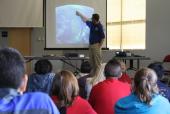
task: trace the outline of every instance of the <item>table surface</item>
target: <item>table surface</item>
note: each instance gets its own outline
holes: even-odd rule
[[[140,56],[132,56],[122,57],[118,57],[114,56],[116,57],[112,57],[116,59],[129,60],[150,60],[151,58],[150,57]]]
[[[35,60],[43,59],[56,60],[87,60],[90,58],[88,57],[72,57],[58,56],[24,56],[25,59],[28,60],[32,59]]]

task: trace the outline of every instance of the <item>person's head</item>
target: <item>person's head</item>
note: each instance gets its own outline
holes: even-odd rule
[[[157,62],[153,63],[152,63],[148,65],[148,69],[149,68],[155,71],[158,77],[158,78],[162,78],[162,77],[164,74],[164,69],[161,63]]]
[[[23,56],[20,53],[20,52],[15,49],[11,48],[4,48],[0,49],[0,88],[8,88],[19,89],[20,87],[20,91],[24,91],[26,87],[27,79],[27,75],[25,75],[25,64]]]
[[[42,60],[38,60],[35,64],[35,68],[34,69],[37,74],[43,74],[50,73],[52,70],[52,65],[50,61],[46,59],[40,59]]]
[[[157,76],[155,72],[151,69],[147,68],[144,68],[140,69],[140,70],[136,72],[134,79],[134,92],[138,97],[141,101],[149,105],[150,105],[150,103],[152,99],[153,95],[158,93],[157,80]]]
[[[91,69],[91,66],[89,62],[87,61],[86,61],[81,64],[81,68],[80,69],[81,73],[90,73]]]
[[[126,65],[123,61],[119,61],[121,66],[122,72],[126,72]]]
[[[115,78],[119,78],[122,74],[122,72],[120,62],[115,59],[113,59],[109,61],[106,65],[104,69],[104,74],[106,78],[114,77]]]
[[[95,24],[99,23],[100,16],[98,15],[100,14],[93,14],[92,17],[92,22]]]
[[[59,101],[63,101],[65,106],[67,106],[71,105],[75,97],[78,96],[79,92],[79,88],[77,80],[73,74],[72,72],[65,70],[62,71],[57,74],[56,75],[53,81],[52,88],[52,95],[54,95],[58,97]]]

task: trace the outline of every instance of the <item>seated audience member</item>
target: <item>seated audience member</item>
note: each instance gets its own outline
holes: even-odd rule
[[[129,95],[131,91],[130,85],[127,83],[120,82],[118,79],[121,75],[122,74],[121,69],[120,63],[117,60],[113,59],[114,60],[110,60],[106,65],[104,69],[104,74],[106,78],[107,79],[103,81],[94,86],[93,87],[90,94],[89,101],[89,102],[94,109],[98,114],[114,114],[113,107],[117,101],[121,98]]]
[[[19,92],[23,93],[25,90],[27,83],[27,75],[25,74],[24,61],[24,60],[20,53],[16,50],[12,48],[2,48],[4,49],[0,49],[0,114],[59,114],[59,112],[54,103],[53,103],[48,95],[39,92],[31,93],[19,94],[21,93]]]
[[[44,92],[48,94],[49,94],[51,87],[53,79],[55,74],[53,73],[52,72],[52,64],[46,59],[41,59],[43,60],[38,60],[35,64],[35,68],[34,66],[35,73],[31,74],[28,78],[28,83],[27,90],[28,92],[32,92],[39,91]]]
[[[131,84],[132,82],[130,77],[126,72],[126,66],[124,62],[122,61],[120,61],[122,71],[122,75],[118,80],[123,82]]]
[[[168,100],[162,96],[158,94],[157,81],[157,77],[156,73],[152,70],[148,68],[143,68],[136,72],[134,79],[134,86],[133,90],[134,92],[130,95],[126,97],[119,100],[116,104],[114,110],[115,108],[115,114],[170,114],[170,104]]]
[[[80,67],[81,72],[80,75],[79,73],[80,77],[78,80],[79,90],[79,94],[81,97],[86,99],[87,97],[87,92],[85,88],[87,78],[91,76],[89,74],[91,70],[91,68],[90,63],[87,61],[83,62],[81,65],[81,69]]]
[[[164,73],[164,69],[162,65],[160,64],[162,63],[154,62],[156,63],[151,63],[148,67],[148,68],[153,69],[156,73],[158,77],[158,79],[157,84],[159,89],[159,93],[165,97],[170,101],[170,87],[169,87],[165,84],[162,82],[161,81],[162,76],[163,78]]]
[[[52,87],[52,98],[56,105],[60,110],[60,113],[63,114],[63,113],[70,114],[96,114],[96,113],[87,101],[83,99],[79,96],[78,97],[79,91],[78,83],[76,78],[73,74],[72,72],[68,71],[61,71],[60,73],[55,76]]]
[[[82,62],[80,69],[80,73],[75,76],[78,78],[78,79],[85,76],[89,76],[89,74],[91,70],[91,66],[89,62],[90,61],[86,61]]]
[[[97,75],[93,77],[88,77],[85,85],[86,87],[87,94],[85,95],[87,96],[86,99],[88,99],[91,91],[92,87],[102,81],[105,80],[104,71],[104,70],[106,63],[102,63],[101,67],[100,67],[98,75]]]

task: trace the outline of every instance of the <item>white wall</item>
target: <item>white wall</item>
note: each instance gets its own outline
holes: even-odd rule
[[[170,6],[170,0],[147,0],[147,15],[146,34],[146,43],[147,49],[144,53],[145,55],[150,56],[151,56],[153,60],[159,60],[161,61],[166,54],[170,54],[170,44],[169,46],[170,40],[170,14],[168,13],[170,9],[169,4]]]
[[[43,25],[43,0],[0,0],[0,27],[42,27]]]

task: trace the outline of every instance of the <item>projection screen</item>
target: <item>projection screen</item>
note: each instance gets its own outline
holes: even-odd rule
[[[78,11],[90,19],[93,13],[98,13],[100,16],[100,20],[103,26],[105,32],[106,34],[106,0],[97,0],[99,1],[91,0],[72,0],[74,1],[68,0],[46,0],[46,45],[45,45],[47,49],[55,49],[64,48],[69,49],[76,48],[81,49],[88,48],[89,44],[89,29],[86,24],[82,21],[80,17],[76,15],[76,11]],[[103,45],[103,48],[106,48],[106,40]]]

